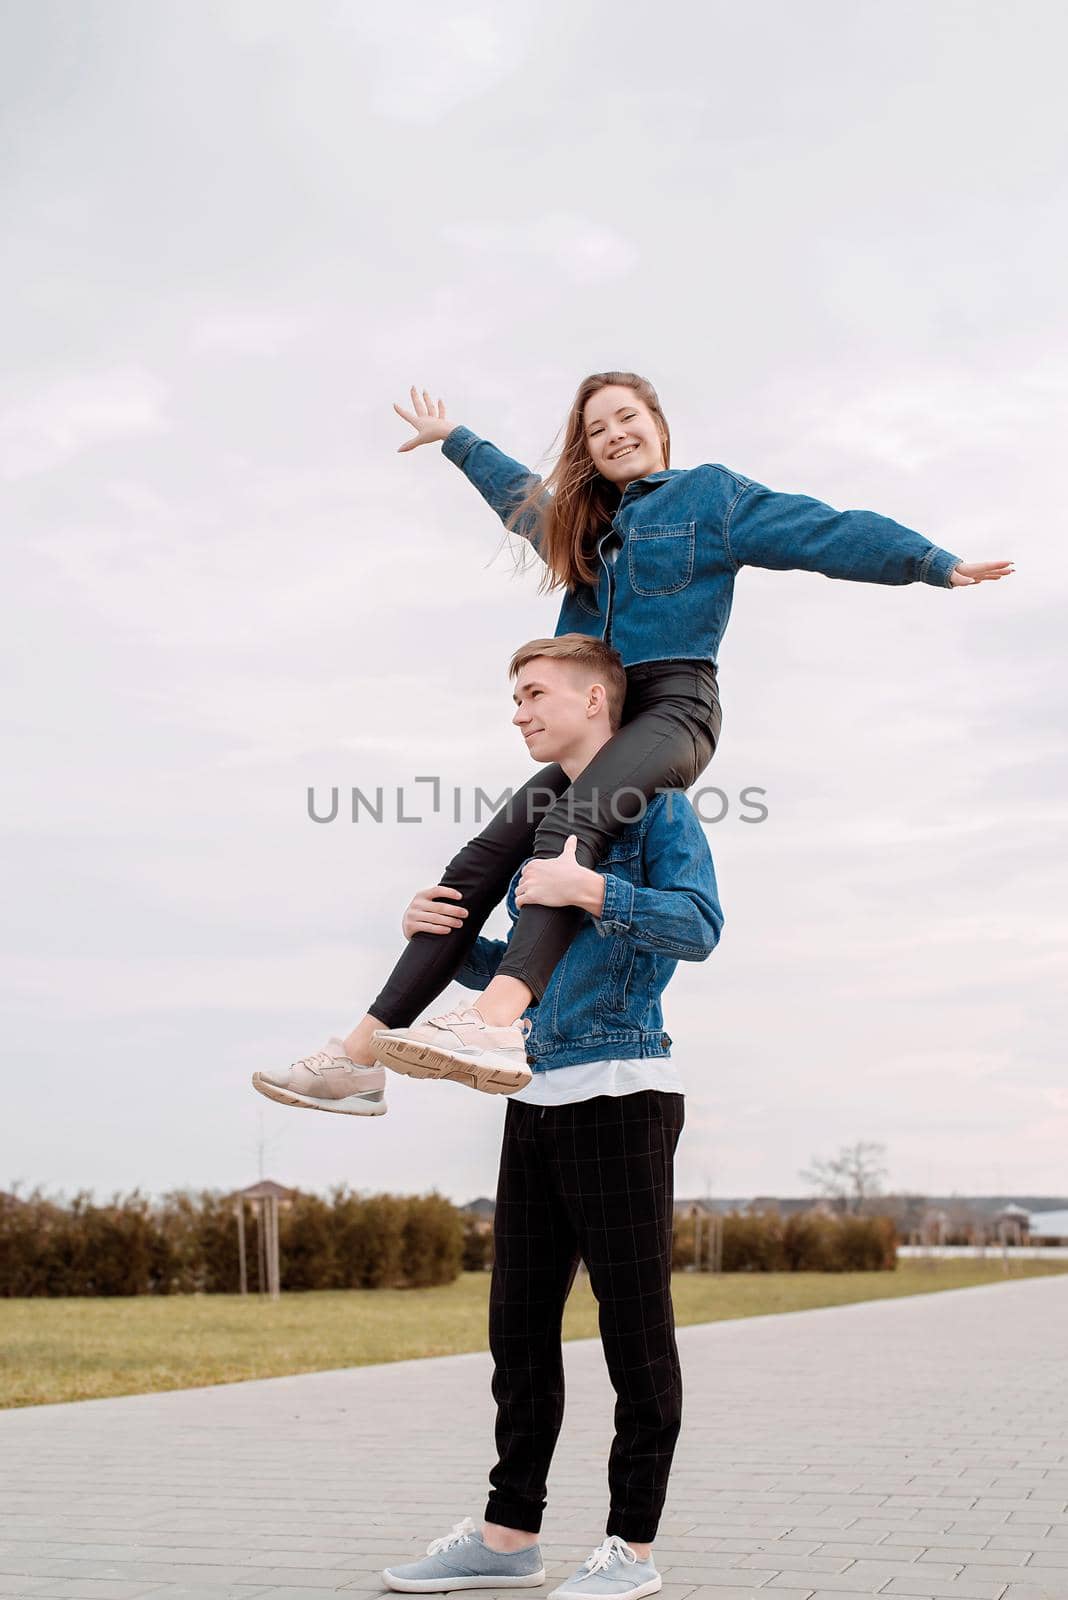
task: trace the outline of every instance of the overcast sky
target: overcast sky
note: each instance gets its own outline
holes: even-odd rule
[[[497,519],[437,446],[396,454],[409,430],[391,409],[414,381],[445,397],[449,413],[543,472],[576,385],[586,371],[625,366],[649,375],[670,418],[674,467],[716,460],[773,486],[890,514],[966,558],[1015,558],[1018,576],[968,592],[845,584],[810,575],[743,572],[720,660],[723,742],[703,779],[730,797],[728,816],[708,826],[727,923],[708,963],[681,964],[664,1006],[689,1098],[677,1169],[680,1193],[801,1193],[798,1169],[858,1138],[885,1142],[892,1184],[919,1191],[1068,1192],[1065,978],[1065,242],[1064,10],[1059,3],[630,3],[314,4],[25,0],[5,7],[0,51],[4,238],[0,450],[6,568],[2,641],[8,697],[1,1187],[115,1190],[238,1186],[266,1173],[302,1187],[493,1194],[503,1100],[389,1075],[387,1117],[368,1121],[287,1111],[253,1093],[249,1075],[311,1051],[362,1014],[399,953],[401,909],[473,832],[473,787],[495,795],[533,770],[511,721],[507,657],[524,639],[553,632],[558,604],[514,568]],[[463,792],[461,821],[311,823],[306,789],[402,787],[417,811],[426,773]],[[746,825],[735,798],[746,784],[767,789],[768,821]]]

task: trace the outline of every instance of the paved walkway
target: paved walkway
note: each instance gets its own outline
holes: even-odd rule
[[[685,1380],[685,1421],[657,1547],[665,1600],[840,1600],[869,1595],[997,1600],[1068,1600],[1068,1276],[679,1330]],[[363,1599],[381,1593],[380,1569],[388,1560],[413,1559],[464,1515],[480,1517],[493,1446],[489,1356],[479,1354],[145,1396],[0,1413],[0,1595],[80,1600],[322,1599],[331,1590]],[[550,1580],[567,1574],[603,1536],[612,1399],[598,1343],[566,1345],[570,1408],[553,1470],[543,1545]]]

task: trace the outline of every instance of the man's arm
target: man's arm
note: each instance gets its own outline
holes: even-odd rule
[[[752,565],[775,570],[807,570],[833,578],[890,585],[924,582],[937,586],[953,587],[952,573],[962,560],[918,533],[876,513],[860,510],[838,511],[808,496],[778,493],[752,482],[739,494],[726,518],[724,532],[728,553],[735,566]]]
[[[540,476],[506,455],[488,440],[480,437],[465,425],[457,424],[442,442],[442,453],[460,468],[506,525],[508,517],[541,480]],[[511,530],[527,539],[540,555],[540,517],[537,509],[527,511]],[[545,493],[538,505],[544,507],[550,497]]]
[[[663,805],[651,818],[643,840],[642,866],[645,883],[639,886],[608,872],[600,876],[603,884],[603,903],[593,912],[598,933],[621,936],[640,949],[684,960],[705,960],[719,941],[724,921],[711,853],[703,830],[690,802],[679,790],[668,794]]]
[[[459,890],[439,883],[417,892],[402,915],[402,932],[407,941],[417,934],[440,937],[462,927],[468,915],[467,909],[456,903],[463,900]],[[495,974],[508,942],[479,936],[473,943],[456,975],[456,981],[469,988],[483,989]]]
[[[704,960],[717,944],[723,923],[711,853],[694,809],[682,793],[674,790],[650,817],[644,836],[642,861],[645,884],[638,886],[621,877],[582,866],[576,859],[577,835],[569,836],[559,857],[533,859],[524,867],[516,893],[516,904],[574,905],[591,914],[599,934],[622,936],[641,949],[689,960]]]

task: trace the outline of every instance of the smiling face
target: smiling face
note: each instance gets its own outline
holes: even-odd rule
[[[663,442],[655,416],[631,388],[618,385],[610,385],[601,389],[587,400],[583,409],[584,438],[593,464],[602,476],[622,488],[628,483],[665,468]]]
[[[575,663],[547,657],[535,657],[520,669],[513,696],[517,708],[512,721],[522,734],[529,754],[539,762],[557,762],[566,767],[579,758],[585,765],[591,741],[602,742],[611,735],[606,687]]]

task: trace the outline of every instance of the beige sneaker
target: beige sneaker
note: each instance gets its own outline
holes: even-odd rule
[[[408,1076],[450,1079],[486,1093],[513,1093],[529,1084],[532,1076],[527,1060],[526,1042],[532,1027],[529,1019],[520,1018],[514,1025],[489,1026],[474,1007],[464,1007],[411,1027],[376,1031],[371,1038],[381,1061],[395,1071]]]
[[[366,1116],[383,1115],[387,1110],[384,1097],[385,1073],[382,1065],[360,1066],[352,1062],[338,1037],[330,1037],[323,1049],[276,1072],[256,1072],[252,1074],[252,1084],[260,1093],[282,1104],[325,1111]]]

